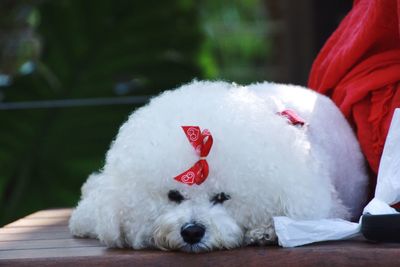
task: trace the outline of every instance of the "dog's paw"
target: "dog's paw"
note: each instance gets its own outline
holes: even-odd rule
[[[277,243],[277,237],[275,231],[273,227],[261,227],[259,228],[251,229],[246,232],[245,234],[244,241],[245,245],[256,245],[261,246],[272,245]]]

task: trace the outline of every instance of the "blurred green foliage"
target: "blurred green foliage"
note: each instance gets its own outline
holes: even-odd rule
[[[153,95],[196,78],[220,78],[242,82],[265,79],[264,65],[271,48],[265,32],[265,15],[260,8],[261,1],[253,0],[228,1],[156,0],[139,1],[109,0],[88,1],[72,0],[42,1],[4,0],[0,5],[0,75],[6,75],[13,81],[7,86],[0,87],[5,102],[103,97],[120,97],[132,95]],[[129,105],[112,106],[46,109],[0,110],[0,225],[39,209],[61,206],[75,206],[80,194],[80,187],[90,173],[101,168],[104,162],[104,156],[120,125],[137,106]]]
[[[270,35],[270,23],[266,8],[261,0],[224,0],[212,1],[204,1],[200,8],[200,17],[205,38],[202,47],[199,60],[207,77],[218,77],[219,79],[230,80],[244,84],[272,78],[268,76],[267,69],[270,64],[269,58],[271,54],[272,44],[272,39]]]

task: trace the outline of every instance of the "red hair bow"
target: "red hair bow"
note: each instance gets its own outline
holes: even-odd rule
[[[289,109],[287,109],[280,112],[278,112],[278,114],[288,119],[289,123],[296,126],[298,125],[302,126],[305,125],[305,120],[301,117],[294,111]]]
[[[181,126],[186,136],[198,155],[200,156],[200,160],[199,160],[189,169],[173,178],[180,182],[191,186],[191,185],[195,184],[199,185],[205,181],[209,173],[209,167],[207,162],[205,158],[209,153],[213,143],[213,139],[211,133],[206,129],[201,132],[200,127],[196,126]]]

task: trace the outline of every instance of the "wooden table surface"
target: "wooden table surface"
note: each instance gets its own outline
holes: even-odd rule
[[[56,209],[37,212],[8,225],[0,229],[0,266],[113,266],[231,266],[365,266],[400,266],[400,244],[390,243],[385,244],[371,243],[360,238],[351,240],[334,242],[327,242],[295,248],[263,247],[250,247],[237,249],[229,251],[221,251],[199,254],[189,254],[180,252],[144,251],[135,251],[128,249],[108,249],[93,239],[74,238],[69,232],[67,224],[72,209]]]

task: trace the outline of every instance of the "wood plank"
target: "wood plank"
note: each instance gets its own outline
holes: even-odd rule
[[[0,228],[0,234],[11,234],[16,233],[14,234],[29,233],[52,233],[65,232],[69,232],[68,228],[64,225],[65,226],[56,226],[50,227],[42,226],[28,227],[30,226],[24,227],[16,227]]]
[[[47,258],[60,258],[90,256],[97,256],[106,254],[108,249],[103,246],[99,247],[87,247],[83,249],[81,247],[65,248],[56,248],[36,249],[20,250],[16,250],[0,251],[0,266],[8,259],[15,259],[14,263],[19,262],[24,262],[28,259],[37,259],[41,258],[47,261]],[[40,266],[43,264],[32,264],[35,266]]]
[[[22,227],[43,226],[50,227],[59,226],[66,226],[68,225],[68,221],[66,217],[45,218],[38,218],[32,217],[28,218],[24,218],[16,221],[5,226],[4,227],[4,228],[15,227]]]
[[[68,208],[62,208],[58,209],[52,209],[39,211],[25,217],[26,218],[58,218],[60,217],[65,218],[69,218],[72,212],[72,209]]]
[[[334,242],[327,242],[289,249],[280,248],[276,246],[264,247],[250,247],[227,251],[218,251],[200,254],[190,254],[179,252],[167,252],[150,250],[136,251],[129,249],[108,249],[94,239],[88,239],[72,238],[67,226],[69,209],[38,212],[0,229],[0,266],[94,266],[98,267],[105,266],[130,266],[134,265],[145,266],[186,266],[190,263],[190,267],[204,266],[327,266],[394,266],[400,266],[400,243],[387,243],[383,244],[366,242],[363,238]]]
[[[94,266],[98,267],[105,266],[189,266],[194,267],[213,266],[227,266],[231,267],[240,266],[300,266],[304,267],[313,266],[325,266],[338,267],[346,266],[350,267],[357,266],[366,266],[383,267],[399,266],[400,259],[395,257],[393,253],[389,250],[376,249],[372,248],[362,253],[356,249],[351,251],[343,250],[333,251],[329,249],[318,251],[308,248],[283,249],[275,248],[260,248],[245,248],[228,251],[220,251],[201,254],[191,254],[176,252],[146,251],[112,250],[101,248],[93,248],[87,253],[92,256],[76,256],[76,253],[81,253],[81,250],[71,249],[66,249],[66,258],[63,254],[59,254],[58,257],[53,257],[57,252],[47,250],[43,251],[43,257],[39,258],[33,258],[37,256],[36,251],[27,252],[28,259],[19,260],[11,259],[2,261],[5,265],[20,266]],[[13,253],[12,257],[24,256]]]
[[[0,242],[3,241],[9,241],[28,240],[42,240],[61,239],[65,239],[72,238],[72,236],[70,232],[66,230],[67,231],[49,232],[36,232],[14,233],[0,233]],[[18,228],[16,229],[20,229],[22,228]]]
[[[10,250],[33,249],[56,248],[84,247],[101,246],[98,240],[93,239],[81,238],[71,238],[67,239],[63,239],[41,240],[34,240],[12,241],[0,241],[0,250]]]

